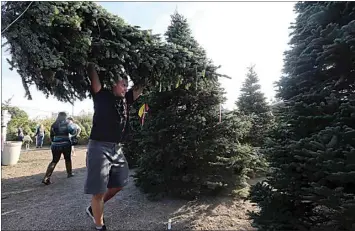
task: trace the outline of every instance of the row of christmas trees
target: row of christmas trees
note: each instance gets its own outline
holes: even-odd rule
[[[247,113],[233,112],[223,115],[223,120],[218,123],[218,111],[225,100],[223,91],[217,78],[225,76],[217,73],[218,67],[207,56],[205,51],[193,37],[189,26],[183,16],[175,13],[165,35],[165,42],[159,35],[154,35],[148,30],[142,30],[138,27],[129,25],[117,16],[111,14],[101,7],[92,2],[5,2],[2,6],[3,36],[6,40],[11,56],[9,63],[20,75],[27,95],[30,99],[29,84],[35,84],[39,90],[48,95],[53,95],[59,100],[69,101],[86,98],[90,89],[85,70],[87,61],[94,61],[98,66],[101,82],[108,87],[116,75],[128,75],[135,84],[150,83],[146,93],[139,104],[146,103],[150,109],[143,128],[137,125],[127,146],[127,157],[131,153],[138,156],[137,184],[152,194],[167,194],[191,198],[203,194],[215,193],[225,189],[244,189],[246,178],[258,166],[257,155],[252,145],[261,143],[263,135],[261,117],[267,118],[268,107],[264,101],[254,110],[265,115],[257,116],[260,121],[251,114],[247,105],[240,105]],[[255,73],[250,69],[251,81],[255,81]],[[250,83],[246,83],[246,88],[254,87]],[[263,101],[263,96],[254,95]]]
[[[281,102],[274,109],[275,121],[271,123],[262,94],[253,90],[259,87],[255,78],[256,75],[251,67],[237,104],[238,112],[228,113],[221,123],[216,123],[219,103],[223,102],[222,91],[217,83],[207,84],[193,90],[176,89],[171,92],[155,92],[150,95],[148,100],[153,109],[146,127],[139,131],[134,144],[142,152],[137,173],[137,184],[150,193],[169,193],[175,195],[195,195],[214,192],[218,189],[233,185],[240,189],[245,185],[244,178],[253,167],[252,154],[256,147],[261,146],[261,150],[267,159],[269,166],[267,180],[253,187],[249,198],[260,206],[260,211],[252,214],[254,226],[261,230],[355,230],[355,224],[355,135],[355,75],[355,4],[351,2],[300,2],[295,5],[297,16],[296,23],[292,25],[291,49],[285,53],[284,74],[278,83],[278,98]],[[174,15],[170,29],[185,23],[174,23],[179,16]],[[168,31],[165,35],[173,37],[174,33]],[[252,110],[255,114],[246,118]],[[173,41],[179,41],[177,35]]]
[[[156,196],[168,194],[185,198],[193,198],[199,195],[213,194],[222,191],[233,190],[237,193],[249,185],[245,184],[247,176],[262,168],[263,164],[254,147],[261,145],[265,134],[272,119],[269,107],[264,96],[260,91],[257,75],[251,66],[242,90],[242,95],[238,101],[239,111],[223,113],[223,119],[219,119],[220,107],[225,101],[224,92],[218,81],[200,79],[192,88],[180,87],[173,88],[169,91],[152,90],[143,97],[137,103],[131,115],[131,131],[126,143],[126,154],[131,164],[137,164],[136,179],[137,185],[142,187],[144,191]],[[196,62],[209,62],[204,51],[193,37],[186,19],[176,12],[171,17],[171,23],[165,34],[166,39],[169,43],[183,47],[195,55]],[[149,110],[145,117],[144,127],[140,122],[137,112],[145,104],[149,105]]]
[[[351,2],[300,2],[295,5],[297,17],[292,29],[290,48],[285,54],[284,74],[278,83],[278,97],[281,102],[274,111],[275,119],[269,115],[270,110],[259,90],[256,74],[251,67],[237,104],[238,110],[224,114],[223,119],[218,121],[219,106],[225,101],[223,90],[216,77],[218,68],[208,59],[204,50],[192,36],[186,20],[176,12],[165,35],[166,43],[148,33],[126,24],[117,17],[109,14],[91,3],[47,2],[36,2],[34,7],[24,18],[22,22],[7,30],[5,36],[11,47],[13,66],[19,70],[25,85],[33,81],[42,92],[56,95],[58,99],[66,100],[70,97],[85,97],[87,89],[83,81],[81,57],[90,59],[95,56],[106,77],[115,74],[129,74],[135,82],[141,81],[138,76],[147,76],[155,83],[135,106],[136,111],[132,116],[132,132],[126,143],[126,152],[139,156],[137,160],[136,182],[144,191],[156,196],[165,194],[188,198],[232,190],[238,193],[248,185],[244,182],[248,175],[263,166],[256,157],[265,156],[269,167],[267,180],[252,188],[250,199],[259,205],[260,211],[253,214],[254,224],[259,230],[355,230],[355,99],[354,95],[355,49],[355,4]],[[24,3],[10,2],[2,6],[5,26],[25,7]],[[150,107],[143,128],[139,123],[136,112],[144,102]],[[54,12],[52,17],[44,17],[46,12]],[[57,41],[47,35],[57,33]],[[54,88],[60,83],[65,83],[61,89]]]

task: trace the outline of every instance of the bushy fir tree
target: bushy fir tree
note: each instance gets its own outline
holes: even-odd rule
[[[172,21],[166,33],[168,43],[172,46],[182,47],[192,54],[189,61],[176,55],[173,57],[174,63],[184,66],[188,69],[195,69],[197,78],[182,83],[178,83],[176,87],[170,91],[157,89],[149,95],[149,102],[150,110],[143,128],[137,137],[142,154],[139,160],[139,167],[136,173],[136,182],[144,191],[153,195],[170,195],[190,199],[194,198],[199,195],[208,195],[218,192],[227,187],[234,188],[238,186],[242,188],[250,159],[251,146],[242,145],[238,142],[248,131],[251,125],[248,121],[236,117],[231,114],[223,116],[222,122],[219,124],[219,105],[224,102],[223,91],[218,81],[217,68],[206,56],[205,52],[198,44],[192,36],[186,19],[177,13],[172,15]],[[189,78],[188,73],[181,69],[181,78]],[[204,76],[210,76],[210,78],[200,78]]]
[[[279,111],[276,119],[278,123],[269,147],[269,160],[273,171],[268,178],[267,183],[259,184],[253,189],[251,199],[260,206],[261,211],[253,215],[255,226],[262,230],[355,230],[355,100],[354,96],[355,50],[355,2],[301,2],[296,4],[295,9],[298,14],[296,22],[292,27],[291,49],[286,54],[284,69],[284,74],[279,83],[279,96],[284,102]]]

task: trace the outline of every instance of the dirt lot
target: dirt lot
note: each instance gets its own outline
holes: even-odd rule
[[[2,166],[2,201],[1,218],[2,230],[94,230],[93,221],[86,216],[85,209],[90,200],[90,196],[83,194],[83,187],[85,176],[85,148],[81,147],[73,158],[73,164],[76,176],[67,180],[63,158],[59,163],[52,177],[54,184],[46,187],[40,183],[47,166],[51,159],[50,151],[45,149],[22,152],[19,163],[14,166]],[[226,197],[213,199],[207,198],[189,202],[175,199],[167,199],[157,202],[150,201],[136,188],[131,180],[130,184],[114,198],[105,205],[105,219],[109,230],[167,230],[167,220],[172,218],[172,230],[188,229],[201,230],[252,230],[246,211],[256,209],[251,203]]]

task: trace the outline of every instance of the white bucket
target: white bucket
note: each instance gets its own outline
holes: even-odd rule
[[[2,157],[1,159],[2,165],[15,165],[19,161],[21,150],[22,142],[20,141],[5,141],[4,144],[4,148],[2,153]]]

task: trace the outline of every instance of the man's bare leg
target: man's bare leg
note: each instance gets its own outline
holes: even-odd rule
[[[104,199],[104,194],[97,194],[92,196],[91,206],[93,214],[95,221],[95,225],[98,227],[103,226],[103,218],[104,206],[104,202],[103,197]]]
[[[122,187],[118,188],[109,188],[104,195],[104,199],[103,197],[104,204],[105,203],[111,199],[113,197],[120,191],[122,190]]]

